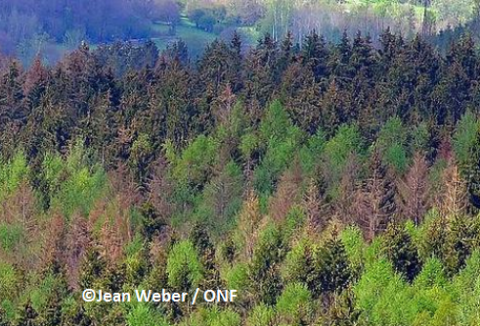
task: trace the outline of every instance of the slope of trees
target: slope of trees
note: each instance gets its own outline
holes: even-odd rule
[[[473,39],[465,36],[453,43],[444,57],[420,37],[407,41],[387,30],[380,36],[381,49],[373,48],[371,39],[358,33],[352,40],[345,35],[334,45],[312,31],[298,47],[289,36],[277,43],[268,33],[248,52],[242,51],[242,39],[236,34],[230,42],[214,41],[197,61],[190,60],[184,43],[176,44],[159,54],[153,43],[134,48],[101,48],[91,51],[86,44],[51,67],[44,66],[39,59],[26,70],[16,60],[1,59],[0,68],[0,325],[417,325],[478,325],[480,222],[478,81],[480,62]],[[116,304],[82,302],[81,291],[87,288],[116,292],[137,289],[191,291],[197,288],[238,289],[238,300],[231,304]]]

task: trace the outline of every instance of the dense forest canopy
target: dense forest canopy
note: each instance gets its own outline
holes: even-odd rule
[[[244,36],[244,44],[252,45],[265,33],[270,33],[275,41],[281,40],[288,31],[292,33],[294,43],[301,43],[304,37],[314,29],[330,41],[339,41],[344,30],[352,37],[359,30],[377,40],[383,30],[388,28],[410,39],[418,33],[432,36],[444,31],[463,26],[475,35],[479,32],[478,23],[479,5],[477,0],[433,0],[429,1],[409,0],[379,0],[373,1],[357,0],[203,0],[4,0],[0,2],[0,51],[18,57],[25,64],[31,64],[36,55],[41,54],[46,62],[53,64],[65,53],[74,49],[84,41],[95,46],[120,41],[145,41],[150,38],[161,50],[180,40],[188,41],[191,52],[197,55],[215,38],[229,39],[235,29]]]
[[[480,118],[480,58],[475,41],[468,34],[454,39],[443,56],[420,35],[409,39],[386,29],[377,40],[358,32],[353,38],[344,33],[338,43],[327,42],[324,37],[311,30],[297,47],[291,33],[278,40],[266,33],[255,46],[245,51],[238,33],[227,41],[215,40],[197,60],[188,56],[188,44],[177,42],[160,51],[152,41],[137,45],[117,43],[92,49],[85,43],[54,65],[44,65],[38,56],[30,67],[23,67],[16,58],[0,58],[0,325],[233,325],[267,326],[272,325],[478,325],[480,288]],[[198,289],[238,289],[238,301],[229,304],[135,303],[85,303],[80,295],[85,288],[124,293],[136,289],[191,291]]]

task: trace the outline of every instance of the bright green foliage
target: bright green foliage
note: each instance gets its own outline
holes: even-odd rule
[[[132,311],[127,315],[126,320],[128,326],[168,326],[168,324],[161,315],[153,311],[153,309],[148,305],[143,303],[139,303],[133,307]]]
[[[219,125],[218,131],[219,139],[226,140],[233,139],[237,140],[243,136],[246,127],[248,127],[247,124],[244,105],[241,101],[237,101],[233,107],[232,111],[228,118],[226,125]]]
[[[150,140],[148,135],[142,133],[133,143],[131,148],[130,155],[128,162],[129,167],[133,170],[138,180],[143,180],[147,173],[147,168],[149,164],[153,157],[153,148]]]
[[[208,325],[215,326],[222,326],[226,325],[239,326],[241,325],[241,319],[238,313],[235,312],[231,310],[222,310],[224,311],[219,311],[211,314],[210,320],[208,321]]]
[[[480,298],[480,276],[478,272],[480,268],[480,255],[478,251],[475,251],[467,261],[465,268],[453,279],[452,289],[454,296],[458,298],[459,305],[459,318],[462,324],[469,325],[474,325],[480,323],[480,301],[477,299]]]
[[[251,157],[253,153],[258,147],[258,138],[255,134],[251,133],[246,133],[248,134],[243,135],[241,139],[241,142],[239,146],[239,149],[242,154],[245,161],[248,161]]]
[[[203,269],[199,259],[198,254],[193,244],[187,240],[183,240],[173,246],[168,258],[167,264],[168,284],[175,289],[187,291],[194,287],[197,287],[203,278]]]
[[[307,174],[311,174],[315,172],[315,167],[318,166],[320,160],[325,147],[326,141],[325,133],[320,129],[318,129],[315,135],[314,135],[309,139],[307,144],[302,147],[299,154],[299,160],[303,171]]]
[[[435,257],[441,260],[446,272],[449,276],[456,273],[464,264],[466,259],[472,250],[471,245],[474,236],[471,232],[475,229],[473,225],[468,226],[470,221],[460,218],[456,218],[449,220],[441,217],[436,211],[432,211],[427,217],[426,221],[422,226],[419,233],[419,249],[420,257],[425,261],[431,257]]]
[[[365,272],[355,286],[354,289],[357,301],[357,308],[361,311],[360,320],[366,322],[370,325],[402,325],[405,318],[404,303],[408,302],[405,291],[406,284],[399,275],[394,274],[392,267],[388,261],[381,259],[366,268]]]
[[[125,276],[126,280],[129,284],[137,286],[141,281],[145,275],[147,266],[144,248],[144,244],[143,240],[139,234],[137,234],[131,243],[128,244],[125,249],[126,256],[125,263]]]
[[[312,301],[311,294],[304,285],[297,283],[293,283],[286,286],[281,295],[278,299],[276,307],[278,313],[278,317],[280,321],[289,325],[302,325],[308,322],[310,317],[311,301]]]
[[[407,150],[406,146],[407,142],[407,132],[400,118],[396,117],[393,117],[388,120],[380,131],[378,136],[376,145],[377,145],[381,153],[384,164],[388,165],[394,168],[397,172],[401,173],[405,172],[408,164],[407,159]]]
[[[285,283],[302,282],[306,282],[307,260],[308,251],[311,250],[310,245],[306,239],[302,239],[294,244],[291,250],[287,254],[285,258],[284,263],[282,267],[282,277]]]
[[[266,143],[273,139],[281,139],[285,138],[285,132],[288,128],[292,126],[287,114],[281,102],[277,100],[270,105],[266,111],[265,116],[260,126],[260,136],[263,143]]]
[[[218,235],[231,227],[234,221],[235,214],[240,210],[242,203],[242,189],[243,177],[241,168],[234,162],[230,160],[223,168],[223,169],[206,184],[204,189],[201,203],[198,208],[197,214],[198,218],[202,223],[210,225],[215,225],[214,231],[215,235]]]
[[[41,283],[37,288],[32,291],[30,296],[32,307],[36,310],[34,311],[40,312],[44,311],[47,307],[48,300],[52,300],[53,291],[55,287],[55,279],[53,275],[48,275]]]
[[[175,156],[175,160],[171,157],[169,159],[173,165],[172,173],[175,180],[181,185],[187,185],[195,189],[195,188],[204,184],[210,177],[212,165],[215,160],[218,147],[217,141],[211,137],[207,137],[202,135],[195,139],[179,156]],[[169,154],[168,157],[173,155]]]
[[[65,167],[65,163],[62,159],[60,155],[47,153],[44,158],[42,164],[41,184],[44,203],[44,207],[48,207],[52,198],[58,193],[62,184],[62,176],[64,176]]]
[[[350,126],[346,125],[341,125],[335,135],[335,136],[326,143],[324,152],[325,170],[332,182],[338,182],[342,176],[349,161],[354,154],[360,154],[362,151],[362,141],[358,127],[354,125]]]
[[[443,287],[447,284],[447,280],[444,274],[443,267],[442,263],[436,258],[432,258],[427,260],[424,265],[422,270],[416,278],[414,282],[414,286],[425,289],[432,288],[436,286]]]
[[[0,303],[0,321],[2,322],[6,322],[13,321],[15,317],[16,312],[15,311],[15,305],[10,300],[6,299],[1,302]]]
[[[54,155],[47,153],[44,158],[42,165],[43,177],[45,181],[54,186],[59,186],[61,180],[60,178],[64,163],[60,155]]]
[[[60,207],[66,217],[70,217],[73,213],[78,212],[85,216],[88,215],[93,206],[94,201],[102,192],[105,185],[105,174],[103,170],[98,169],[91,173],[88,167],[84,167],[71,174],[70,176],[63,184],[57,195],[52,201],[52,205],[56,207]]]
[[[453,148],[455,153],[455,157],[461,169],[461,172],[470,177],[468,174],[473,172],[474,165],[478,163],[479,137],[480,126],[478,121],[473,113],[469,111],[461,118],[456,127],[455,133],[453,137]]]
[[[229,309],[221,310],[215,307],[211,309],[199,308],[188,320],[181,324],[187,326],[201,326],[205,325],[214,326],[225,326],[229,325],[236,326],[241,326],[241,319],[239,315],[235,312]]]
[[[241,292],[248,290],[249,282],[248,265],[243,263],[237,263],[229,269],[226,272],[224,277],[226,284],[228,288],[235,289]]]
[[[399,275],[394,273],[391,265],[385,260],[380,260],[376,263],[368,267],[355,287],[355,292],[357,300],[357,308],[362,310],[359,320],[368,321],[372,325],[421,325],[436,325],[455,324],[457,317],[457,308],[447,288],[446,279],[443,274],[443,268],[439,260],[431,259],[425,263],[423,270],[422,270],[411,286],[405,283]],[[450,314],[445,313],[449,310]]]
[[[259,304],[253,309],[248,317],[246,324],[248,326],[272,326],[276,325],[276,313],[273,307],[263,304]]]
[[[266,113],[266,117],[262,122],[260,126],[260,138],[264,153],[262,163],[255,171],[255,185],[260,193],[269,193],[273,191],[273,185],[279,176],[293,161],[297,148],[301,143],[304,135],[298,127],[292,125],[282,105],[279,101],[275,101],[269,108]]]
[[[25,234],[24,233],[24,227],[19,224],[8,224],[0,224],[0,248],[7,252],[11,250],[24,239]]]
[[[329,140],[325,146],[325,155],[331,166],[339,169],[345,165],[350,154],[357,152],[361,146],[361,140],[359,132],[357,126],[352,126],[342,125],[338,130],[334,137],[330,140]]]
[[[351,270],[355,273],[359,272],[362,267],[364,263],[364,257],[363,251],[365,247],[365,244],[361,230],[355,227],[349,227],[342,231],[340,236],[343,245],[347,256],[351,264]]]
[[[374,263],[379,260],[385,258],[385,254],[383,248],[385,247],[384,240],[382,237],[376,237],[364,250],[364,264],[367,266]]]
[[[57,158],[49,156],[46,157],[44,164],[47,168],[46,180],[49,187],[53,190],[58,187],[52,200],[52,206],[61,210],[65,217],[69,218],[75,213],[79,213],[86,217],[94,205],[94,201],[103,193],[106,187],[106,175],[104,170],[98,166],[89,166],[87,159],[87,154],[81,146],[78,145],[73,148],[64,165],[64,169],[60,172],[60,163]],[[64,179],[60,185],[57,184],[61,175]]]
[[[2,301],[10,298],[14,298],[17,289],[20,284],[20,276],[16,270],[11,264],[0,262],[0,298],[2,298]]]
[[[26,181],[27,176],[29,171],[29,168],[27,164],[27,160],[22,151],[18,151],[10,162],[3,162],[0,159],[0,201],[13,192],[22,182]]]
[[[281,227],[283,227],[282,232],[284,236],[285,242],[288,242],[292,236],[294,236],[301,228],[304,224],[306,218],[305,213],[303,207],[302,207],[296,205],[291,208],[287,214],[285,224]]]
[[[445,323],[447,320],[450,323],[455,324],[456,314],[456,308],[453,304],[451,296],[446,287],[447,281],[443,271],[443,267],[440,261],[436,258],[432,258],[425,262],[423,269],[414,282],[412,289],[415,291],[412,303],[412,308],[416,310],[412,311],[413,316],[417,315],[417,319],[422,312],[428,312],[430,316],[433,316],[432,320],[432,324]],[[444,313],[449,310],[449,314]]]

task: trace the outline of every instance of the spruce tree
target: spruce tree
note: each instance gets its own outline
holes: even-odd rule
[[[403,275],[411,283],[421,270],[421,261],[420,261],[417,249],[410,236],[406,231],[404,227],[396,222],[391,222],[388,227],[385,234],[386,254],[392,263],[395,270]]]
[[[376,234],[386,229],[389,221],[393,220],[396,207],[394,200],[395,188],[385,168],[380,161],[379,153],[375,151],[372,156],[371,161],[371,176],[363,183],[362,187],[358,189],[355,202],[357,215],[357,221],[362,228],[367,239],[372,240]]]

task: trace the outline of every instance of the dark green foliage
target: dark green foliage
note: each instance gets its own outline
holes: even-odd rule
[[[307,257],[307,268],[308,273],[306,279],[307,284],[314,297],[318,297],[323,294],[339,293],[348,286],[352,276],[352,272],[350,270],[350,266],[344,247],[340,240],[335,236],[333,236],[321,247],[316,250],[311,257]]]
[[[411,237],[402,226],[394,222],[388,226],[385,234],[386,254],[392,263],[395,270],[405,276],[411,283],[421,269],[422,265],[415,245]]]
[[[82,274],[80,278],[80,286],[85,289],[93,288],[96,281],[101,278],[103,273],[105,269],[105,262],[100,255],[97,249],[91,246],[87,252],[84,259],[82,263]]]
[[[347,288],[347,289],[340,293],[333,296],[333,302],[330,306],[324,318],[324,325],[333,326],[352,326],[357,324],[360,313],[355,306],[355,296],[351,288]]]
[[[196,249],[198,250],[201,262],[202,262],[204,271],[204,278],[202,286],[208,289],[216,289],[221,287],[220,280],[220,276],[216,260],[215,253],[215,248],[211,241],[206,229],[205,225],[197,224],[194,227],[190,236],[192,242]]]
[[[161,233],[167,226],[167,222],[160,217],[152,204],[147,202],[142,205],[141,210],[143,218],[143,233],[146,239],[151,240],[155,236]]]
[[[260,236],[259,241],[254,250],[252,260],[249,271],[250,282],[254,292],[257,293],[255,301],[259,302],[263,302],[269,305],[275,304],[277,297],[280,293],[282,288],[279,272],[279,265],[285,254],[285,247],[280,230],[270,223],[262,232]]]

